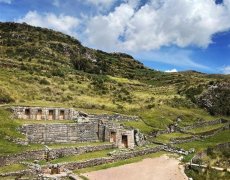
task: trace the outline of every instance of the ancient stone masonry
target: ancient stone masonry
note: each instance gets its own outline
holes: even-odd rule
[[[59,157],[69,156],[73,155],[80,154],[102,150],[115,148],[115,145],[113,144],[107,143],[109,144],[105,144],[94,146],[90,146],[70,147],[55,149],[50,149],[49,154],[50,152],[50,158],[52,159],[61,158]],[[39,160],[43,160],[44,158],[44,149],[40,150],[29,151],[18,154],[3,156],[0,157],[0,167],[3,166],[11,164],[18,163],[22,161],[31,160],[35,160],[35,159]]]
[[[164,150],[164,146],[156,146],[158,147],[154,147],[144,148],[140,150],[129,151],[129,152],[118,154],[107,157],[98,158],[90,159],[85,161],[81,161],[65,163],[60,163],[59,166],[65,169],[74,170],[83,168],[90,167],[103,164],[115,162],[121,160],[128,159],[139,156],[144,156],[142,155],[149,154],[159,152],[159,151]],[[8,173],[6,174],[0,174],[0,178],[3,177],[5,177],[17,175],[28,175],[32,173],[32,171],[28,169],[26,170]],[[42,168],[43,170],[48,168],[48,166],[42,166]]]
[[[41,120],[72,120],[77,118],[79,114],[78,112],[73,109],[59,108],[38,107],[37,107],[12,107],[12,108],[14,115],[15,118],[22,119]]]
[[[90,118],[92,118],[102,120],[115,121],[119,121],[117,122],[121,121],[123,122],[126,121],[138,121],[140,118],[137,116],[130,116],[118,114],[114,114],[110,115],[106,114],[92,114],[88,116],[90,116]]]
[[[159,152],[159,151],[164,150],[164,146],[156,146],[158,147],[151,148],[147,148],[140,150],[135,151],[131,151],[129,152],[116,155],[113,155],[109,157],[97,158],[84,161],[80,162],[76,162],[66,163],[61,164],[62,167],[72,170],[79,169],[83,168],[90,167],[103,164],[115,162],[121,160],[129,159],[134,157],[141,156],[148,154]]]
[[[134,129],[126,129],[122,126],[106,121],[99,121],[99,140],[102,141],[108,141],[114,143],[120,148],[134,148],[135,144],[135,134]]]
[[[143,135],[137,130],[132,129],[128,129],[120,125],[118,121],[135,121],[139,119],[138,117],[134,116],[127,116],[118,114],[110,115],[105,114],[101,115],[89,115],[83,112],[79,112],[72,109],[59,108],[25,107],[13,107],[14,116],[20,119],[43,120],[74,120],[73,123],[69,123],[49,124],[31,124],[23,125],[20,129],[21,132],[26,135],[29,143],[64,143],[87,142],[93,142],[97,141],[108,142],[114,143],[117,147],[122,148],[134,148],[135,145],[142,145],[144,141]]]
[[[225,123],[229,124],[230,122],[228,120],[220,119],[216,119],[218,120],[206,121],[198,122],[190,126],[182,127],[184,128],[179,128],[179,131],[186,131],[191,129],[203,127],[213,125]]]
[[[123,148],[133,148],[135,144],[134,135],[134,131],[132,128],[131,130],[125,129],[121,126],[117,126],[110,124],[110,126],[106,124],[101,124],[96,121],[92,121],[88,123],[80,123],[58,124],[37,124],[23,125],[20,129],[22,133],[26,135],[29,143],[56,143],[85,142],[89,142],[102,141],[115,143],[118,147]]]
[[[89,142],[93,142],[98,141],[98,125],[96,121],[88,123],[79,123],[59,124],[37,124],[23,125],[21,128],[21,132],[27,136],[29,143],[62,143]]]

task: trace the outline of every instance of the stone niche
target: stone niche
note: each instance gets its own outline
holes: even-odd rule
[[[135,140],[134,129],[126,129],[123,127],[107,121],[106,122],[100,121],[99,122],[99,129],[98,131],[99,135],[99,139],[100,141],[104,141],[114,143],[117,147],[122,148],[134,148],[135,144]]]
[[[71,108],[70,109],[64,108],[59,108],[41,107],[14,107],[12,108],[14,115],[14,117],[19,119],[23,119],[40,120],[73,120],[77,118],[79,114],[78,113],[78,112]]]

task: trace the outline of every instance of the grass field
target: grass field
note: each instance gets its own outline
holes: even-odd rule
[[[50,163],[56,164],[56,163],[73,162],[78,162],[87,160],[101,157],[108,157],[108,153],[114,150],[115,149],[107,149],[109,150],[104,150],[93,152],[86,153],[78,155],[68,156],[56,159],[50,161]],[[46,161],[41,161],[41,164],[44,164],[45,162]]]
[[[18,171],[22,170],[27,169],[27,166],[20,164],[11,164],[13,165],[9,165],[1,167],[0,168],[0,174],[2,174],[10,172]]]
[[[218,144],[219,144],[223,143],[228,142],[230,141],[229,136],[230,138],[230,130],[225,130],[227,131],[223,131],[209,138],[205,139],[201,141],[196,141],[180,144],[176,146],[181,147],[188,150],[188,149],[193,148],[197,149],[195,150],[197,151],[201,151],[209,147],[212,147]]]
[[[190,137],[192,136],[188,134],[178,133],[170,133],[168,134],[163,134],[158,136],[153,140],[164,143],[169,143],[171,138],[179,138],[177,139]]]
[[[195,135],[200,134],[201,134],[206,132],[218,129],[224,126],[223,124],[216,124],[218,125],[214,125],[202,127],[189,130],[187,132],[194,134],[197,134]]]

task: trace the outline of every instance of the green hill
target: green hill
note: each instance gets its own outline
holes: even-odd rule
[[[220,75],[209,75],[193,71],[189,71],[177,73],[165,73],[149,69],[129,55],[122,53],[109,53],[84,47],[80,42],[72,37],[66,35],[52,30],[30,26],[26,24],[10,23],[0,23],[0,104],[5,105],[25,105],[50,106],[73,107],[87,112],[100,113],[113,113],[115,112],[140,116],[143,121],[137,122],[129,122],[124,125],[135,127],[148,134],[157,129],[164,129],[170,124],[175,123],[179,117],[181,119],[180,126],[185,126],[200,120],[209,120],[224,116],[229,116],[229,98],[230,76]],[[5,130],[9,127],[13,128],[18,125],[18,121],[15,126],[5,122],[3,117],[0,133],[5,136],[17,136],[17,133],[11,133]],[[218,93],[218,97],[207,95],[214,93],[209,88],[215,86]],[[206,106],[209,100],[214,103],[214,106]],[[6,113],[2,109],[1,113]]]

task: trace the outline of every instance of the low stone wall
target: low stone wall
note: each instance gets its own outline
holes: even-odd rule
[[[229,128],[229,124],[226,124],[225,126],[211,130],[197,134],[197,135],[204,136],[210,136],[215,135],[215,134],[220,132],[223,131],[230,129]]]
[[[32,171],[28,169],[26,170],[17,171],[13,172],[5,173],[0,174],[0,177],[4,177],[15,176],[22,176],[32,174]]]
[[[140,150],[132,151],[120,154],[112,155],[114,156],[108,157],[96,158],[80,162],[63,163],[59,165],[63,168],[70,170],[80,169],[83,168],[95,166],[103,164],[115,162],[120,160],[129,159],[135,157],[158,152],[162,150],[165,150],[165,148],[168,149],[164,146],[159,146],[152,148],[148,148]],[[30,172],[32,171],[28,169],[26,170],[20,171],[3,174],[0,174],[0,177],[15,176],[20,175],[24,175],[32,173]],[[43,166],[42,168],[47,168],[47,166]]]
[[[162,134],[168,134],[169,133],[167,129],[165,130],[160,130],[151,132],[151,136],[156,137]]]
[[[160,151],[164,149],[162,148],[165,146],[158,146],[154,148],[147,148],[142,150],[129,152],[118,155],[116,155],[109,157],[98,158],[92,159],[85,161],[81,162],[77,162],[65,163],[61,164],[61,166],[70,170],[80,169],[83,168],[95,166],[103,164],[115,162],[120,160],[129,159],[134,157],[141,156],[146,154],[155,153]]]
[[[89,117],[95,119],[103,120],[114,121],[123,121],[121,122],[128,121],[137,121],[141,119],[137,116],[130,116],[119,114],[114,114],[110,115],[106,114],[90,114]]]
[[[50,150],[50,154],[51,158],[55,159],[60,157],[73,155],[77,154],[81,154],[89,152],[91,152],[108,149],[115,148],[115,145],[111,144],[102,144],[104,145],[91,146],[73,147],[69,147],[57,149],[52,149]],[[34,151],[28,151],[24,153],[17,154],[5,156],[1,156],[0,159],[0,166],[3,166],[15,163],[18,163],[22,161],[29,160],[43,160],[44,158],[44,150],[38,150]]]
[[[37,124],[23,125],[20,130],[23,134],[25,134],[28,139],[29,144],[30,143],[46,143],[44,144],[51,143],[65,143],[86,142],[93,142],[98,141],[98,125],[97,121],[92,121],[88,123],[79,123],[59,124]]]
[[[228,130],[229,130],[229,126],[227,123],[226,125],[220,128],[216,129],[206,132],[205,132],[201,134],[196,135],[186,138],[174,138],[170,139],[171,143],[174,144],[179,144],[183,143],[190,142],[198,140],[206,139],[215,135],[223,131]]]
[[[215,149],[229,149],[230,147],[230,142],[226,142],[228,143],[224,143],[216,145]]]
[[[226,121],[228,120],[220,119],[216,119],[218,120],[208,121],[204,121],[193,124],[193,125],[180,128],[181,131],[185,131],[193,129],[202,127],[207,126],[219,124],[224,123],[228,123],[226,122],[230,123],[230,122]]]
[[[190,142],[198,140],[202,139],[201,138],[197,136],[190,136],[192,137],[182,138],[174,138],[170,139],[170,142],[173,144],[178,144]]]

